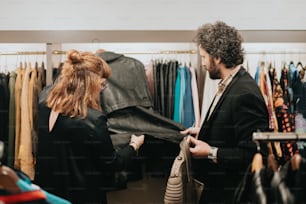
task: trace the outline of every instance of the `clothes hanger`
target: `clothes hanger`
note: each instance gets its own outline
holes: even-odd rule
[[[251,168],[251,172],[255,173],[256,172],[260,171],[263,167],[263,158],[261,154],[262,153],[257,152],[257,154],[256,152],[253,158]]]
[[[256,184],[255,189],[255,195],[258,200],[258,203],[268,203],[266,202],[267,200],[266,196],[262,183],[260,173],[264,166],[263,165],[263,158],[261,153],[257,152],[254,156],[253,159],[251,166],[251,172],[254,174],[253,177],[252,181]]]
[[[297,69],[300,65],[302,69],[304,68],[301,62],[302,61],[299,61],[296,66]]]
[[[17,186],[17,182],[19,179],[18,175],[10,168],[2,164],[1,160],[3,156],[4,150],[4,144],[1,140],[0,142],[0,188],[5,190],[11,193],[20,193],[21,191],[21,189]]]
[[[301,164],[303,160],[302,156],[298,153],[295,153],[290,160],[291,164],[291,167],[292,171],[295,171],[299,169],[300,165]]]
[[[271,171],[271,172],[275,172],[278,171],[279,166],[275,158],[274,154],[269,154],[267,158],[267,169]]]

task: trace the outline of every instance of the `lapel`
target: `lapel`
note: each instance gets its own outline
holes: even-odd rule
[[[205,118],[202,125],[199,133],[199,137],[201,137],[201,135],[205,135],[208,128],[209,127],[210,127],[213,120],[217,111],[215,110],[218,110],[229,93],[231,89],[231,88],[245,72],[245,69],[242,67],[241,67],[237,74],[234,77],[230,83],[226,88],[224,92],[217,103],[214,109],[209,118],[208,117],[210,110],[212,106],[213,102],[211,104],[208,110]],[[213,100],[214,102],[215,98],[215,96]]]

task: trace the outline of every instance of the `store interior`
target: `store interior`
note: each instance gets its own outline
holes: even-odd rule
[[[32,66],[36,63],[45,65],[47,85],[53,82],[53,69],[58,67],[59,63],[64,61],[68,50],[73,49],[94,52],[100,49],[117,53],[139,60],[146,67],[155,60],[176,60],[183,64],[189,64],[198,70],[200,69],[200,61],[197,47],[193,41],[196,29],[202,24],[219,20],[224,21],[238,28],[244,40],[245,59],[243,65],[254,78],[258,66],[263,62],[267,64],[271,63],[279,76],[282,68],[287,66],[292,62],[296,65],[300,62],[305,68],[306,64],[306,20],[305,3],[301,0],[295,0],[290,2],[262,1],[250,2],[239,0],[222,1],[218,2],[191,0],[178,1],[170,0],[166,2],[159,0],[145,3],[138,0],[132,0],[121,2],[91,0],[86,4],[81,1],[75,3],[71,1],[59,2],[48,1],[44,3],[37,1],[30,1],[23,8],[24,4],[17,0],[1,4],[0,15],[0,73],[8,73],[25,64]],[[145,175],[142,180],[129,182],[126,189],[108,193],[109,203],[122,204],[163,203],[163,194],[165,190],[167,177],[154,177]],[[218,81],[210,80],[207,75],[204,84],[198,84],[203,87],[201,118],[205,117],[206,112],[216,92]],[[174,14],[169,15],[169,6],[173,7]],[[294,11],[294,15],[288,14],[288,11]],[[266,15],[258,15],[262,12]]]

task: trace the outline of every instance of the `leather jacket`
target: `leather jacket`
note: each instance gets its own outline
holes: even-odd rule
[[[120,140],[113,139],[115,146],[127,144],[128,140],[123,138],[126,132],[127,137],[131,133],[139,133],[149,135],[156,139],[164,140],[172,143],[179,144],[183,136],[178,132],[185,129],[184,126],[171,120],[161,115],[153,110],[153,103],[149,88],[148,81],[146,77],[144,65],[139,61],[137,59],[124,56],[124,55],[111,52],[105,52],[97,54],[108,63],[112,70],[112,76],[107,80],[109,86],[101,94],[101,106],[103,110],[107,115],[108,119],[108,126],[114,139],[114,134],[120,134]]]
[[[124,55],[111,52],[104,52],[96,54],[103,59],[108,63],[112,70],[111,76],[107,79],[108,83],[108,88],[103,91],[101,95],[102,101],[102,108],[105,112],[107,114],[120,109],[133,106],[153,107],[152,98],[149,89],[149,85],[145,73],[144,65],[136,59],[125,56]]]

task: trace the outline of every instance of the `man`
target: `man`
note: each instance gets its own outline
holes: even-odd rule
[[[264,131],[268,131],[268,113],[266,105],[258,86],[255,81],[242,66],[244,58],[244,51],[242,47],[242,38],[236,29],[227,25],[223,22],[219,21],[213,24],[206,24],[198,29],[195,41],[198,45],[202,63],[208,72],[211,79],[221,79],[218,85],[219,89],[206,115],[206,117],[200,129],[193,128],[189,128],[181,132],[184,134],[196,135],[193,137],[189,136],[188,139],[191,145],[190,151],[193,157],[192,164],[196,178],[203,182],[205,186],[201,196],[200,203],[231,203],[236,188],[252,159],[252,157],[256,151],[256,145],[252,141],[252,133],[259,130]]]

